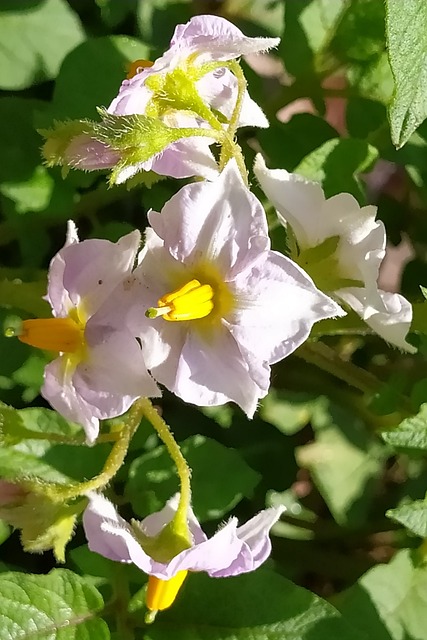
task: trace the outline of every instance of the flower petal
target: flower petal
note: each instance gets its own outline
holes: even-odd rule
[[[94,407],[84,400],[75,388],[73,378],[74,372],[66,363],[67,355],[57,358],[46,366],[44,376],[44,383],[41,389],[41,394],[51,405],[56,410],[64,417],[69,420],[76,422],[82,425],[85,431],[88,445],[92,443],[97,439],[99,431],[99,420],[95,414]]]
[[[89,503],[83,515],[83,525],[90,550],[114,561],[126,563],[133,562],[146,573],[150,573],[153,561],[143,550],[133,535],[128,524],[117,512],[113,504],[101,495],[91,491],[88,495]]]
[[[64,246],[52,259],[49,266],[48,279],[48,289],[45,298],[48,301],[52,308],[53,315],[59,317],[66,316],[72,305],[68,292],[64,289],[63,282],[63,278],[65,266],[64,253],[64,249],[69,246],[78,244],[79,240],[75,223],[69,219],[67,226],[66,240]]]
[[[236,27],[226,19],[211,15],[200,15],[193,17],[187,24],[177,26],[171,41],[171,47],[188,48],[192,51],[196,51],[205,60],[228,60],[252,53],[262,52],[279,45],[280,38],[253,38],[247,37]]]
[[[67,290],[72,302],[76,306],[83,302],[86,315],[90,318],[102,304],[107,299],[118,284],[132,268],[140,243],[140,231],[133,231],[125,236],[115,243],[106,240],[92,239],[64,248],[61,253],[65,262],[63,280],[63,286]]]
[[[201,80],[197,82],[197,89],[202,97],[210,106],[223,114],[228,119],[230,119],[235,107],[238,94],[238,82],[236,77],[227,68],[221,68],[205,75]],[[269,126],[268,120],[260,107],[250,98],[249,93],[245,91],[239,119],[239,126],[252,126],[266,128]]]
[[[325,199],[323,191],[319,184],[308,180],[297,174],[288,173],[285,169],[270,170],[266,167],[264,159],[261,154],[257,154],[254,166],[254,172],[262,189],[277,210],[279,219],[284,226],[289,222],[300,246],[304,248],[315,246],[325,240],[328,236],[324,228],[321,212]]]
[[[156,233],[164,240],[165,246],[176,260],[190,265],[195,261],[200,261],[201,255],[207,260],[215,263],[220,272],[227,273],[231,277],[234,272],[240,271],[257,258],[260,253],[269,247],[268,233],[265,213],[261,204],[243,183],[234,159],[226,167],[217,179],[210,183],[205,182],[187,185],[168,201],[160,214],[155,212],[149,213],[149,221]]]
[[[270,529],[277,521],[285,510],[283,506],[276,508],[271,508],[262,511],[243,525],[237,528],[237,533],[238,537],[243,543],[241,552],[229,567],[219,571],[210,572],[211,577],[226,577],[236,575],[257,569],[268,557],[271,552],[271,542],[269,536]]]
[[[94,139],[86,134],[82,134],[73,138],[67,147],[65,153],[65,164],[77,169],[86,170],[90,171],[113,167],[117,163],[120,158],[120,154],[112,149],[107,145]]]
[[[74,386],[77,393],[94,408],[95,414],[99,419],[105,419],[122,415],[136,399],[142,396],[149,397],[155,397],[160,395],[159,389],[147,371],[139,344],[131,333],[124,327],[119,331],[106,325],[98,324],[97,313],[88,323],[85,334],[88,343],[87,356],[77,367],[74,376]]]
[[[237,403],[251,419],[255,411],[258,400],[266,394],[267,390],[260,387],[251,377],[248,365],[243,357],[235,340],[226,327],[217,331],[206,341],[194,331],[188,333],[179,358],[174,384],[167,387],[185,401],[200,406],[217,406],[231,400]],[[159,376],[159,371],[156,367],[152,373],[160,383],[166,384],[163,378]]]
[[[317,289],[309,276],[297,265],[289,259],[278,253],[270,251],[249,270],[237,276],[233,283],[236,288],[237,307],[227,318],[230,330],[241,350],[255,366],[259,367],[266,363],[272,364],[289,355],[306,340],[314,323],[322,319],[345,315],[341,308],[330,298]],[[255,371],[250,372],[255,376]]]
[[[378,290],[379,299],[379,304],[372,304],[372,298],[368,296],[367,290],[362,288],[347,288],[336,291],[336,295],[349,305],[373,330],[385,340],[391,344],[401,349],[410,353],[416,353],[416,348],[406,342],[405,338],[410,328],[412,320],[412,306],[402,295]]]
[[[227,524],[216,532],[211,538],[180,553],[169,562],[164,574],[168,578],[172,577],[181,570],[202,571],[210,572],[220,570],[225,567],[229,566],[239,554],[243,544],[236,535],[237,525],[237,520],[233,517]]]

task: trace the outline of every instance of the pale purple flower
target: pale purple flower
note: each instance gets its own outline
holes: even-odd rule
[[[114,561],[134,564],[146,574],[168,581],[182,571],[202,571],[213,577],[227,577],[256,570],[271,554],[271,542],[269,538],[269,532],[284,510],[281,506],[267,509],[259,513],[245,524],[239,527],[237,519],[233,517],[208,540],[191,508],[188,509],[187,522],[191,537],[191,546],[163,562],[153,559],[156,550],[155,539],[174,518],[178,505],[179,498],[178,494],[168,501],[162,510],[152,514],[131,526],[117,512],[113,504],[100,494],[90,493],[88,506],[84,512],[83,525],[90,549]]]
[[[254,167],[255,173],[264,192],[277,210],[279,221],[285,226],[289,223],[296,238],[300,250],[304,251],[320,245],[328,238],[337,238],[337,246],[333,256],[336,272],[332,275],[336,278],[359,281],[361,286],[343,286],[327,292],[349,306],[383,339],[405,351],[414,352],[414,348],[405,339],[412,322],[412,306],[402,295],[378,290],[377,282],[380,265],[385,255],[386,235],[384,224],[376,218],[377,207],[370,205],[361,207],[350,193],[341,193],[327,199],[319,184],[281,169],[271,170],[267,168],[262,156],[258,155]],[[312,272],[315,282],[315,263]]]
[[[146,364],[153,377],[185,401],[199,405],[219,405],[233,399],[252,418],[259,399],[267,394],[270,381],[270,365],[286,357],[306,340],[315,321],[343,314],[338,305],[316,288],[308,275],[291,260],[270,249],[266,217],[262,205],[243,183],[235,162],[231,160],[216,181],[190,184],[184,187],[165,205],[161,213],[151,211],[148,216],[152,229],[147,230],[146,241],[129,293],[132,300],[128,321],[141,342]]]
[[[92,443],[99,433],[99,420],[118,416],[125,412],[138,397],[159,395],[157,387],[145,368],[141,350],[135,338],[116,314],[114,292],[118,292],[126,286],[126,278],[130,275],[140,243],[140,235],[138,231],[131,232],[115,243],[106,240],[92,239],[79,242],[74,224],[69,222],[66,244],[51,261],[48,277],[48,290],[46,298],[52,307],[53,319],[24,321],[21,340],[38,347],[59,352],[59,356],[46,366],[41,393],[57,411],[67,419],[80,423],[84,427],[88,443]]]
[[[120,116],[139,114],[159,117],[167,126],[175,128],[206,128],[210,126],[200,114],[191,113],[191,108],[183,106],[174,108],[175,99],[172,95],[170,107],[163,113],[158,114],[152,100],[155,95],[152,83],[179,68],[190,79],[203,64],[231,60],[246,54],[261,52],[278,45],[280,38],[248,38],[236,27],[224,18],[210,15],[195,16],[187,23],[176,27],[169,49],[151,65],[142,60],[140,71],[131,78],[123,81],[118,95],[108,107],[108,113]],[[119,172],[115,180],[119,184],[142,170],[151,170],[161,175],[182,178],[198,175],[208,179],[214,178],[218,172],[216,161],[209,147],[216,140],[212,138],[196,136],[182,139],[167,146],[164,151],[143,162],[132,164]],[[203,74],[195,83],[196,91],[208,107],[221,112],[228,120],[231,116],[238,96],[237,80],[230,70],[223,66]],[[89,170],[114,166],[118,162],[117,153],[101,143],[92,143],[85,135],[77,137],[65,153],[68,163],[77,168]],[[268,122],[260,107],[252,100],[246,90],[239,119],[239,126],[268,127]]]

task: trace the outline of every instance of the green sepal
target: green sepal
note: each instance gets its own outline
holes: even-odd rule
[[[55,121],[52,129],[39,129],[38,133],[46,139],[41,151],[47,167],[62,166],[69,164],[66,153],[67,149],[74,138],[80,135],[84,135],[93,136],[93,128],[96,123],[89,120],[70,120],[66,121]]]
[[[101,122],[94,125],[92,135],[95,140],[107,145],[112,149],[120,153],[121,158],[112,171],[109,180],[110,184],[115,184],[120,173],[127,167],[145,162],[157,154],[163,151],[166,147],[182,138],[198,134],[198,129],[186,129],[169,127],[157,118],[139,114],[134,114],[127,116],[119,116],[109,113],[104,109],[97,109],[102,118]]]
[[[186,111],[196,114],[210,122],[214,116],[208,105],[204,102],[197,90],[196,86],[196,82],[199,78],[197,70],[188,65],[185,69],[179,67],[164,75],[158,74],[148,77],[145,84],[154,93],[147,107],[147,113],[154,117],[159,117],[164,115],[173,110]]]
[[[356,279],[347,278],[340,275],[340,268],[335,254],[340,240],[340,236],[333,236],[325,239],[320,245],[302,250],[295,259],[298,264],[310,275],[318,288],[323,291],[332,292],[347,287],[364,287],[364,282]]]
[[[157,536],[147,536],[143,530],[139,521],[132,519],[131,524],[132,528],[135,535],[145,552],[156,561],[166,563],[168,562],[178,554],[192,546],[189,540],[188,531],[181,531],[181,527],[173,520],[165,526]]]
[[[333,236],[327,238],[319,245],[302,250],[299,255],[299,262],[301,265],[305,264],[309,265],[313,263],[322,261],[333,256],[338,246],[340,240],[340,236]]]
[[[57,561],[61,563],[65,562],[65,548],[73,535],[77,518],[86,505],[86,499],[73,504],[62,504],[54,503],[41,493],[35,493],[30,491],[18,504],[0,507],[0,518],[15,528],[21,530],[21,541],[25,551],[39,553],[52,549]]]

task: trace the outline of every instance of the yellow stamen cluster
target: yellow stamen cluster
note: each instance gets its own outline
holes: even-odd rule
[[[179,571],[175,576],[168,580],[163,580],[153,576],[149,576],[148,586],[146,596],[146,605],[150,612],[147,617],[147,622],[152,622],[157,612],[169,608],[173,603],[187,575],[188,571]]]
[[[193,279],[181,287],[167,294],[158,300],[158,307],[149,309],[146,313],[147,317],[154,318],[161,316],[166,320],[171,321],[181,321],[199,319],[208,316],[214,308],[214,291],[211,285],[207,284],[201,284],[199,280]]]
[[[23,321],[20,335],[17,336],[21,342],[25,343],[40,349],[57,352],[70,353],[74,353],[84,346],[84,329],[80,323],[70,317],[64,318],[32,319]]]

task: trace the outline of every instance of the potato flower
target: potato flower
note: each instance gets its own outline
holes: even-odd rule
[[[376,218],[377,208],[372,205],[361,207],[350,193],[341,193],[327,199],[319,184],[281,169],[271,170],[267,168],[262,156],[258,155],[254,167],[255,173],[263,190],[277,210],[279,221],[285,226],[289,224],[296,239],[300,253],[298,261],[310,274],[319,287],[354,310],[369,327],[389,343],[409,352],[416,351],[405,339],[412,322],[412,306],[402,295],[378,289],[377,282],[380,265],[385,255],[386,235],[384,224]]]
[[[279,38],[248,38],[236,27],[224,18],[211,15],[194,16],[188,23],[176,27],[169,49],[153,63],[144,59],[133,62],[128,78],[123,81],[118,94],[104,114],[104,124],[92,131],[89,122],[59,124],[55,130],[45,133],[48,139],[44,147],[44,156],[50,164],[62,164],[85,170],[114,168],[114,183],[121,183],[143,170],[177,178],[196,176],[212,179],[218,174],[217,163],[209,148],[216,140],[215,136],[181,136],[179,132],[171,133],[170,129],[207,129],[219,131],[227,127],[239,96],[238,80],[227,65],[242,55],[264,51],[279,44]],[[232,135],[236,126],[251,126],[268,127],[268,122],[260,107],[250,97],[244,88],[242,95],[240,114],[234,125]],[[137,114],[151,118],[142,124],[144,131],[138,131],[138,123],[128,120],[122,127],[116,116],[133,116]]]
[[[116,322],[112,321],[114,314],[108,314],[108,308],[115,306],[113,292],[126,286],[126,278],[131,272],[140,243],[139,231],[133,231],[115,243],[106,240],[92,239],[79,242],[74,224],[70,222],[65,245],[52,259],[49,269],[47,299],[52,308],[53,318],[24,320],[19,338],[23,342],[45,350],[56,352],[59,356],[46,366],[41,393],[56,410],[67,419],[80,423],[84,427],[88,443],[92,443],[99,433],[99,420],[118,416],[125,412],[138,397],[160,395],[156,385],[146,370],[140,347],[134,337],[118,318]]]
[[[178,494],[168,501],[162,510],[150,515],[140,522],[134,520],[130,525],[118,514],[113,504],[100,494],[90,492],[88,506],[84,512],[83,523],[89,549],[114,561],[134,564],[149,576],[146,604],[153,613],[171,606],[188,572],[202,571],[215,578],[234,576],[255,570],[267,559],[271,552],[270,530],[283,512],[284,507],[274,507],[262,511],[239,528],[237,518],[232,518],[208,540],[190,506],[187,515],[187,524],[191,540],[187,541],[178,537],[168,528],[177,512],[179,498]]]
[[[150,224],[140,262],[133,275],[134,283],[128,290],[131,298],[128,322],[141,343],[145,361],[154,378],[184,400],[197,405],[219,405],[232,399],[252,418],[259,399],[267,394],[270,381],[270,365],[286,357],[306,340],[314,322],[344,313],[336,303],[316,288],[308,275],[290,259],[270,249],[266,216],[261,203],[245,186],[233,159],[215,181],[191,184],[183,187],[164,207],[161,213],[150,211],[149,217]]]

